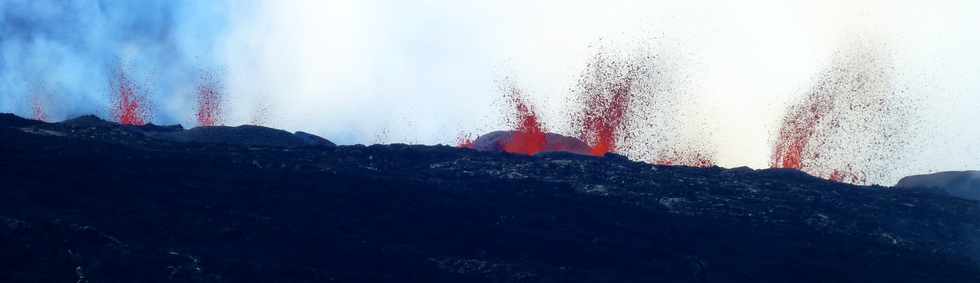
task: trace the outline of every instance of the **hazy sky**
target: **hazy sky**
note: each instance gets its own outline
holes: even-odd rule
[[[980,167],[980,3],[976,1],[580,1],[404,1],[396,0],[304,1],[48,1],[0,0],[0,111],[28,114],[31,89],[43,84],[58,105],[54,119],[107,108],[106,67],[123,62],[153,91],[154,122],[193,125],[193,86],[200,70],[216,70],[223,79],[228,100],[226,123],[237,124],[260,121],[271,126],[314,132],[340,143],[404,142],[423,143],[453,143],[460,133],[475,133],[502,128],[503,107],[498,82],[507,78],[526,90],[550,130],[567,133],[568,97],[588,59],[599,47],[614,50],[645,49],[660,56],[677,85],[677,92],[698,107],[689,112],[707,125],[691,126],[707,133],[721,166],[767,167],[774,134],[787,105],[805,93],[839,47],[856,38],[876,42],[892,53],[898,87],[920,98],[917,123],[924,131],[915,141],[923,146],[896,167],[896,176],[919,172]]]

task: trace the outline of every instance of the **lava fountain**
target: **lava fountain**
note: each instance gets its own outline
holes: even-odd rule
[[[32,118],[35,120],[47,122],[49,118],[46,109],[46,104],[42,94],[36,94],[31,97],[31,102]]]
[[[513,136],[510,141],[505,144],[503,150],[509,153],[531,155],[536,154],[544,150],[547,142],[545,133],[542,129],[539,118],[535,111],[528,102],[523,91],[513,85],[509,85],[507,91],[507,100],[514,109],[515,116],[510,121],[516,132]]]
[[[145,125],[148,115],[148,107],[143,96],[139,95],[137,86],[125,73],[123,70],[118,70],[114,82],[110,82],[110,86],[113,91],[113,109],[112,113],[114,117],[120,124],[129,125]]]
[[[197,88],[197,107],[195,115],[199,126],[218,126],[222,121],[222,94],[220,90],[220,84],[213,74],[207,74],[202,76],[201,81]]]
[[[663,58],[650,54],[648,50],[642,49],[635,52],[622,54],[600,51],[591,57],[572,92],[572,98],[578,109],[570,116],[571,126],[581,139],[590,146],[592,155],[601,156],[613,151],[638,159],[663,165],[677,165],[707,167],[714,165],[710,152],[695,142],[704,138],[686,138],[685,128],[695,125],[683,110],[679,90],[672,88],[676,83],[670,75],[677,67],[668,64]]]
[[[836,53],[829,67],[821,73],[812,87],[795,105],[791,106],[783,118],[775,140],[770,161],[771,167],[799,169],[812,175],[835,181],[862,184],[872,181],[880,182],[889,177],[889,172],[908,144],[909,131],[915,124],[911,119],[914,106],[911,100],[902,96],[903,91],[895,86],[894,71],[888,56],[879,46],[865,42],[857,43]]]

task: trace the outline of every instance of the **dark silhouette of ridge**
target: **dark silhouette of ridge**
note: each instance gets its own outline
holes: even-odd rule
[[[37,123],[0,113],[0,282],[979,282],[980,205],[976,202],[918,189],[855,186],[827,181],[793,170],[766,170],[656,166],[612,154],[596,157],[559,152],[524,156],[438,146],[393,144],[365,146],[261,146],[227,143],[226,137],[261,140],[247,135],[257,133],[285,139],[289,133],[252,128],[218,128],[234,132],[212,142],[178,142],[162,136],[169,133],[110,123]],[[215,134],[206,129],[173,132]]]

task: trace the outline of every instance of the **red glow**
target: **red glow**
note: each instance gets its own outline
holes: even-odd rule
[[[829,175],[828,179],[835,182],[846,182],[850,183],[859,184],[866,183],[867,180],[863,173],[858,173],[856,174],[849,171],[835,170]],[[850,169],[850,166],[847,167]]]
[[[715,166],[715,163],[707,156],[699,152],[681,152],[674,150],[676,151],[671,151],[669,155],[656,160],[654,163],[658,165],[673,166],[671,165],[707,168]]]
[[[830,123],[829,116],[833,108],[833,97],[824,95],[811,94],[797,107],[790,111],[784,119],[773,153],[771,161],[771,168],[784,168],[799,169],[835,182],[845,182],[859,184],[867,181],[861,172],[855,173],[848,164],[847,170],[833,169],[828,175],[824,169],[817,168],[816,160],[821,157],[819,152],[814,152],[809,146],[816,142],[824,142],[820,139],[825,137],[818,134],[818,126],[822,123],[829,123],[827,126],[834,127],[834,123]]]
[[[456,140],[457,146],[455,147],[461,148],[474,149],[475,147],[474,140],[469,136],[471,135],[465,134],[467,135],[462,135],[458,137],[457,138],[457,142]]]
[[[634,84],[648,75],[640,57],[632,57],[625,59],[610,59],[605,52],[598,52],[591,59],[579,79],[575,99],[581,103],[580,110],[572,114],[571,120],[575,123],[574,127],[578,127],[579,138],[591,147],[591,154],[595,156],[603,156],[607,153],[616,152],[621,149],[620,142],[628,143],[629,134],[636,129],[628,129],[626,124],[630,117],[633,105],[637,90]]]
[[[631,92],[631,79],[627,78],[615,85],[611,91],[612,95],[607,102],[601,92],[589,92],[591,93],[584,111],[583,126],[583,140],[587,141],[592,148],[592,155],[599,156],[603,156],[607,153],[616,151],[616,144],[617,138],[627,112]]]
[[[776,168],[782,168],[803,169],[808,165],[806,163],[810,156],[807,156],[807,148],[816,133],[817,126],[828,114],[831,109],[831,101],[829,96],[810,95],[803,101],[802,105],[790,111],[784,118],[775,147],[771,159],[771,167]]]
[[[113,114],[118,122],[125,125],[144,125],[146,122],[147,110],[142,97],[138,96],[135,83],[128,78],[123,71],[119,71],[117,75],[115,88],[114,107]]]
[[[504,151],[516,154],[533,155],[543,151],[547,142],[545,134],[541,127],[538,116],[525,100],[523,93],[515,87],[511,87],[509,97],[508,97],[515,108],[516,119],[515,124],[516,132],[512,137],[510,141],[504,145]]]
[[[197,108],[196,117],[199,126],[215,126],[221,123],[222,105],[222,96],[218,88],[218,84],[213,77],[207,76],[202,79],[202,83],[197,87]]]
[[[32,119],[40,121],[48,121],[47,113],[45,110],[45,106],[40,97],[36,95],[32,99]]]

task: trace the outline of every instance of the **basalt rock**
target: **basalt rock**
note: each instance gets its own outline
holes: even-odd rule
[[[185,142],[220,144],[267,146],[289,147],[308,146],[335,146],[332,142],[314,135],[302,132],[298,132],[294,134],[282,130],[259,126],[251,125],[236,126],[238,127],[220,126],[198,127],[183,131],[179,131],[161,135],[158,137],[178,142]]]
[[[819,179],[794,170],[764,170],[657,166],[614,155],[595,157],[560,152],[526,156],[460,149],[455,147],[394,144],[390,145],[320,147],[245,146],[223,143],[183,143],[149,137],[135,127],[77,127],[54,123],[25,127],[20,123],[0,125],[0,282],[979,282],[980,206],[977,202],[914,189],[854,186]]]
[[[957,197],[974,200],[980,200],[980,171],[952,171],[948,172],[941,172],[930,174],[909,176],[901,179],[896,186],[906,188],[919,188],[936,190],[942,193]]]

